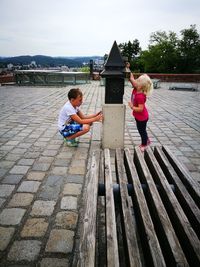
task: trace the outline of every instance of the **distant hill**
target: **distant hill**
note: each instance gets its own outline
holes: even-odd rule
[[[69,67],[81,67],[83,63],[89,63],[90,60],[102,59],[104,58],[99,56],[83,57],[53,57],[41,55],[37,55],[33,56],[25,55],[26,56],[6,57],[0,57],[0,64],[10,64],[10,63],[14,65],[27,65],[31,63],[33,61],[35,61],[37,65],[53,67],[65,65]]]

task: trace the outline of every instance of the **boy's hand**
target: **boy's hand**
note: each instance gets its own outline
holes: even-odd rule
[[[100,111],[95,115],[97,116],[103,113],[101,112],[103,111]]]
[[[101,112],[97,117],[97,121],[101,121],[102,123],[103,118],[103,114]]]

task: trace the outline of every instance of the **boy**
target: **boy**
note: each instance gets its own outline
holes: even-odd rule
[[[74,147],[78,146],[78,142],[75,139],[75,138],[87,133],[90,129],[90,126],[93,122],[102,120],[102,113],[100,112],[96,113],[98,114],[88,115],[84,115],[80,110],[80,106],[82,103],[83,99],[83,95],[80,89],[78,88],[74,88],[76,89],[71,89],[68,93],[68,99],[69,99],[65,104],[60,111],[58,121],[58,127],[61,134],[64,138],[65,139],[68,146],[72,146]]]

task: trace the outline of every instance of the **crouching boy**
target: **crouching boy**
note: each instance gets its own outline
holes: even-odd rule
[[[61,109],[59,114],[58,123],[58,127],[61,134],[64,138],[68,146],[78,146],[78,142],[75,138],[87,133],[90,129],[91,124],[94,122],[98,121],[102,121],[102,113],[101,111],[95,114],[89,115],[85,115],[81,112],[80,107],[83,101],[83,95],[80,89],[78,88],[74,88],[76,89],[71,89],[68,93],[68,100]]]

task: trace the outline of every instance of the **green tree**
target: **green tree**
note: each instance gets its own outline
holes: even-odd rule
[[[178,39],[176,33],[170,31],[168,35],[165,31],[159,31],[152,33],[150,37],[150,44],[147,51],[142,51],[140,59],[144,67],[144,71],[147,72],[153,72],[162,73],[164,72],[173,73],[177,72],[177,67],[178,51],[177,53]]]
[[[181,33],[182,38],[179,42],[178,46],[179,56],[180,54],[179,61],[179,71],[183,73],[192,73],[199,72],[200,70],[200,36],[198,32],[197,33],[196,25],[190,25],[190,27],[191,28],[182,30]]]
[[[136,38],[135,40],[126,42],[124,43],[120,43],[119,46],[122,56],[127,58],[128,62],[130,62],[131,67],[130,65],[131,70],[134,70],[138,68],[139,66],[138,58],[141,51],[141,48],[138,40]]]

